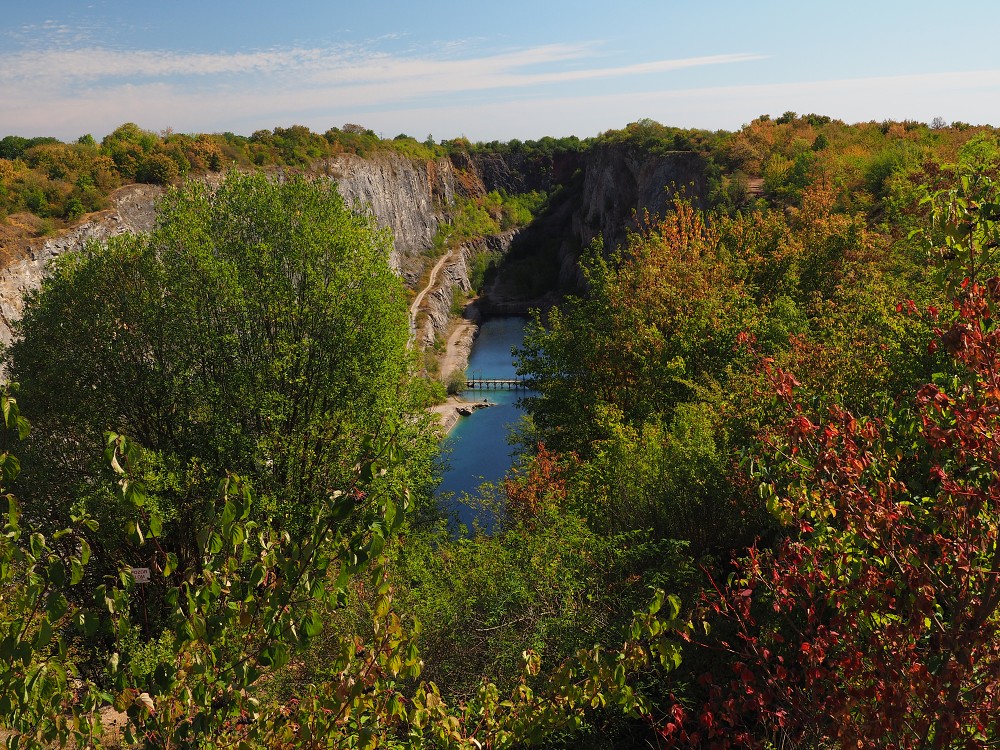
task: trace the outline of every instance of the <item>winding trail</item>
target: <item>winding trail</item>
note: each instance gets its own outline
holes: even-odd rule
[[[441,372],[446,379],[451,373],[466,368],[472,344],[478,325],[471,320],[463,318],[458,320],[448,338],[444,353],[439,358]],[[432,267],[427,283],[418,293],[409,307],[410,329],[410,345],[414,345],[416,338],[416,321],[421,306],[427,293],[434,289],[439,272],[454,257],[454,250],[449,250]],[[429,411],[437,415],[444,432],[447,433],[457,423],[459,416],[456,408],[471,403],[459,396],[450,396],[444,403],[430,407]]]
[[[411,343],[416,335],[416,318],[425,296],[435,285],[438,273],[448,261],[452,258],[453,250],[448,250],[437,262],[432,269],[427,284],[420,291],[414,299],[409,308],[410,324],[410,331]]]

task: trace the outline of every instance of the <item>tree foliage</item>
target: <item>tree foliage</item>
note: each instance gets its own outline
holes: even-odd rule
[[[1,647],[10,656],[0,673],[0,728],[8,733],[8,747],[101,746],[104,737],[98,708],[112,705],[127,716],[122,738],[129,747],[267,747],[322,743],[330,747],[511,747],[546,741],[555,732],[581,725],[588,711],[611,704],[634,718],[649,712],[648,700],[635,685],[636,675],[650,669],[673,670],[680,660],[676,634],[686,630],[676,598],[657,592],[646,609],[635,613],[620,648],[585,648],[539,680],[539,655],[525,650],[522,676],[505,700],[496,684],[485,679],[466,700],[449,705],[433,683],[413,684],[423,668],[415,638],[420,625],[406,622],[394,611],[392,586],[378,560],[385,541],[402,527],[406,497],[392,490],[379,494],[379,517],[362,534],[342,534],[358,488],[334,494],[318,505],[309,533],[295,540],[272,523],[249,520],[254,499],[247,480],[230,474],[222,480],[194,562],[178,568],[178,558],[157,544],[152,568],[165,579],[171,637],[159,639],[160,653],[151,668],[120,649],[135,613],[130,601],[136,585],[128,569],[92,589],[92,598],[71,605],[63,592],[82,580],[87,555],[59,558],[39,533],[22,542],[14,498],[6,495],[8,518],[0,554],[4,598],[0,600]],[[144,536],[156,543],[162,529],[144,510],[146,486],[139,469],[142,448],[123,436],[108,434],[106,454],[141,544]],[[102,631],[113,638],[104,689],[85,679],[68,689],[73,667],[60,632],[68,620],[90,636]],[[338,642],[321,679],[304,686],[287,702],[268,701],[264,687],[318,636]],[[366,569],[371,571],[372,608],[367,638],[350,631],[328,632],[322,608],[346,600]],[[355,481],[388,468],[394,460],[384,451],[382,460],[358,467]],[[13,400],[4,394],[4,414],[11,429],[24,430]],[[4,477],[13,475],[14,457],[4,454]]]
[[[19,338],[7,353],[8,372],[19,381],[35,427],[25,451],[25,510],[36,523],[53,522],[80,498],[110,532],[121,512],[95,448],[107,430],[128,435],[144,447],[143,466],[149,477],[151,507],[166,521],[180,554],[194,554],[194,532],[205,520],[205,489],[226,470],[254,476],[262,511],[282,519],[289,530],[302,530],[316,503],[344,485],[358,464],[373,459],[374,442],[391,438],[412,450],[411,474],[417,478],[432,444],[424,420],[415,417],[407,348],[407,315],[401,284],[388,268],[389,239],[366,218],[350,213],[332,187],[296,178],[275,184],[260,175],[231,174],[216,191],[195,182],[168,194],[161,205],[158,225],[150,236],[121,236],[61,261],[28,303],[18,328]],[[375,484],[399,480],[389,476],[368,478]]]

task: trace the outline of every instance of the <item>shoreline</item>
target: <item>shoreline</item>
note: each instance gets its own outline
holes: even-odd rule
[[[445,402],[432,406],[427,410],[438,416],[444,435],[447,436],[463,415],[459,413],[459,408],[484,408],[485,404],[493,405],[485,399],[471,401],[459,395],[448,396]]]
[[[445,402],[430,407],[429,411],[437,415],[445,437],[446,437],[458,422],[460,415],[457,409],[468,403],[464,399],[459,396],[449,396]]]
[[[466,369],[474,341],[479,332],[479,317],[476,305],[478,299],[474,299],[467,305],[464,316],[456,320],[455,326],[448,336],[445,351],[439,359],[442,380],[446,382],[453,373]],[[443,430],[446,437],[458,422],[461,415],[458,410],[464,407],[472,407],[479,402],[466,399],[460,395],[449,395],[445,401],[429,408],[430,412],[437,415]]]

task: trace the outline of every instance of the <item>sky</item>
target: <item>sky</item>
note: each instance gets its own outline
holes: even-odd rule
[[[155,132],[231,132],[248,135],[257,130],[304,125],[317,132],[354,122],[389,138],[401,133],[439,141],[461,136],[477,141],[594,135],[645,118],[676,127],[734,131],[762,114],[817,113],[852,122],[893,119],[1000,125],[1000,59],[993,53],[1000,26],[1000,1],[971,0],[950,4],[935,0],[745,1],[717,0],[502,0],[498,1],[298,0],[0,0],[0,135],[53,136],[69,142],[88,132],[99,139],[126,121]]]

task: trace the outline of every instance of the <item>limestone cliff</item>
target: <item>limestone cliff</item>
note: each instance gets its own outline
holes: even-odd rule
[[[370,212],[380,225],[392,231],[393,249],[390,262],[412,289],[419,281],[431,260],[425,254],[456,196],[468,191],[468,180],[460,180],[451,161],[444,159],[432,161],[414,161],[393,153],[385,153],[366,159],[349,154],[316,163],[313,172],[336,181],[341,195],[358,210]],[[40,285],[48,262],[62,254],[80,249],[89,240],[102,240],[125,231],[142,232],[151,230],[155,217],[155,202],[163,193],[163,189],[147,185],[131,185],[112,195],[110,209],[87,217],[84,221],[52,238],[24,240],[4,249],[11,260],[0,272],[0,343],[10,343],[11,323],[19,318],[23,308],[22,295]],[[469,287],[467,277],[457,279],[457,284]],[[448,285],[461,267],[444,278]],[[440,315],[435,315],[433,321],[444,329]]]
[[[609,252],[625,242],[629,231],[637,229],[644,214],[661,215],[669,211],[673,195],[680,190],[697,203],[704,203],[707,192],[706,163],[701,155],[691,152],[669,152],[653,154],[621,144],[595,146],[584,154],[562,159],[562,164],[553,163],[552,176],[561,174],[546,213],[519,234],[512,243],[500,274],[483,303],[482,308],[486,314],[518,313],[533,307],[547,308],[565,293],[579,290],[583,283],[578,263],[581,252],[597,237],[603,237],[605,250]],[[546,277],[544,289],[519,290],[517,280],[532,274]],[[501,180],[513,178],[494,164],[487,173]],[[487,179],[486,189],[495,189]]]
[[[585,246],[598,235],[603,235],[605,248],[612,249],[624,243],[627,231],[638,227],[644,212],[648,211],[651,215],[662,215],[668,211],[674,194],[680,190],[697,202],[703,201],[706,193],[705,164],[702,156],[691,152],[670,152],[659,155],[652,155],[622,146],[597,147],[588,154],[578,209],[573,213],[572,232]]]
[[[421,300],[416,337],[423,345],[432,345],[448,328],[453,314],[452,297],[471,291],[468,263],[472,255],[485,249],[510,260],[516,273],[505,274],[505,264],[486,292],[479,309],[488,314],[515,313],[554,302],[560,292],[579,287],[578,256],[594,237],[603,234],[608,249],[622,242],[642,212],[661,213],[667,210],[672,189],[683,186],[696,201],[706,194],[705,166],[701,156],[686,151],[653,155],[619,145],[595,146],[586,152],[534,159],[462,154],[430,161],[412,160],[387,150],[368,159],[346,154],[314,164],[312,172],[336,181],[342,196],[359,210],[372,212],[378,223],[393,232],[393,250],[390,262],[413,291],[426,282],[427,269],[437,261],[427,251],[433,247],[434,238],[457,196],[468,196],[501,189],[513,192],[540,190],[554,193],[548,212],[529,227],[453,251]],[[112,209],[94,215],[54,238],[19,241],[16,246],[2,248],[9,261],[0,271],[0,343],[10,342],[10,324],[21,315],[23,294],[39,285],[50,259],[81,248],[88,239],[100,240],[125,231],[147,232],[153,226],[155,201],[163,190],[149,185],[131,185],[112,196]],[[524,278],[533,282],[525,292]]]
[[[90,216],[81,223],[55,237],[19,242],[13,247],[5,248],[8,256],[14,258],[0,272],[0,342],[5,346],[10,343],[12,334],[11,324],[20,318],[23,308],[23,296],[40,285],[50,261],[63,254],[80,250],[89,240],[101,241],[115,235],[127,232],[147,232],[152,228],[155,217],[154,203],[163,193],[163,189],[149,185],[131,185],[117,191],[111,198],[112,208]]]
[[[427,262],[422,253],[431,247],[439,226],[457,194],[466,191],[451,161],[444,159],[422,162],[408,159],[398,154],[387,152],[367,159],[352,155],[344,155],[318,163],[314,170],[337,182],[339,191],[346,201],[361,210],[371,212],[381,226],[386,227],[392,232],[394,249],[391,264],[412,288],[419,280]]]

